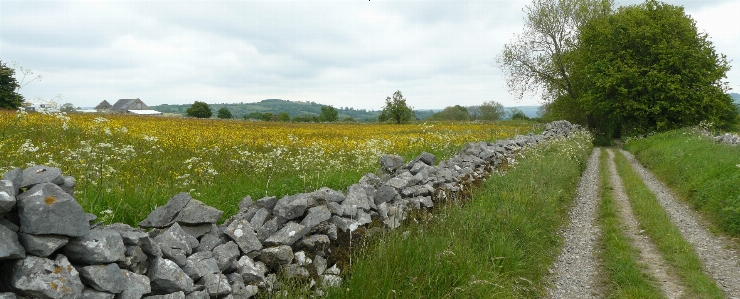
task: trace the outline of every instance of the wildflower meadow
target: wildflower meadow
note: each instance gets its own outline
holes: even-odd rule
[[[406,125],[341,123],[306,124],[261,122],[104,114],[52,114],[0,111],[0,170],[3,174],[14,167],[26,168],[35,165],[46,165],[61,168],[64,174],[76,178],[75,197],[87,212],[95,214],[103,221],[135,224],[146,217],[149,212],[179,192],[191,192],[193,197],[224,211],[227,217],[237,212],[237,203],[247,195],[257,199],[267,195],[276,196],[312,191],[324,186],[341,190],[358,181],[363,174],[377,171],[379,157],[384,154],[397,154],[409,159],[426,150],[443,160],[462,148],[466,142],[498,140],[543,129],[538,125],[526,122],[456,123],[419,123]]]

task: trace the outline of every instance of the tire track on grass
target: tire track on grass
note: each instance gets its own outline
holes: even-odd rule
[[[627,158],[633,169],[656,196],[657,200],[664,209],[673,223],[679,230],[684,238],[693,245],[705,269],[717,282],[728,298],[740,298],[740,264],[737,251],[733,250],[733,243],[724,236],[715,236],[698,221],[699,217],[686,205],[676,200],[665,185],[656,179],[654,175],[642,166],[631,153],[620,149],[621,153]]]
[[[639,224],[634,214],[621,178],[618,174],[614,160],[614,154],[611,149],[607,149],[609,156],[608,162],[610,183],[613,188],[613,196],[617,211],[622,223],[626,227],[623,231],[624,235],[631,241],[632,246],[640,251],[640,263],[646,266],[649,274],[657,279],[659,283],[659,287],[667,299],[680,298],[684,291],[684,287],[676,282],[681,281],[676,277],[669,274],[669,267],[657,247],[648,236],[642,235],[639,228]]]

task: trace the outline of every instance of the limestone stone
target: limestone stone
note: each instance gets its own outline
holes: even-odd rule
[[[98,265],[93,265],[81,267],[78,268],[82,281],[87,285],[90,286],[96,290],[111,293],[119,293],[123,291],[124,285],[124,278],[122,270],[118,266],[117,264],[111,263],[112,264]]]
[[[261,262],[256,262],[248,256],[241,256],[237,263],[237,271],[242,277],[244,282],[248,283],[257,282],[263,281],[265,278],[265,274],[268,270],[265,264]]]
[[[400,197],[398,190],[392,186],[386,184],[382,184],[376,191],[374,198],[374,203],[377,205],[395,200],[396,198]]]
[[[84,288],[82,292],[82,294],[81,299],[113,299],[115,298],[115,294],[107,292],[99,291],[92,288]]]
[[[266,248],[262,249],[260,254],[257,258],[258,260],[263,262],[269,267],[276,269],[281,265],[285,265],[290,263],[293,259],[294,255],[291,247],[286,245],[281,245],[279,246]]]
[[[209,273],[202,277],[198,283],[205,286],[206,290],[211,297],[215,297],[228,294],[231,292],[231,287],[227,278],[224,274],[218,273]]]
[[[220,245],[213,249],[213,257],[216,261],[219,269],[223,272],[228,272],[231,270],[236,268],[236,259],[240,256],[240,252],[238,247],[236,243],[230,241],[226,243],[221,245]]]
[[[302,225],[308,228],[309,230],[314,228],[322,222],[327,221],[331,218],[331,213],[326,205],[321,205],[314,207],[310,208],[308,213],[300,223]]]
[[[341,203],[345,198],[344,194],[340,191],[333,190],[327,187],[323,187],[318,190],[313,192],[309,196],[319,205],[323,204],[322,201],[326,203],[334,202]]]
[[[146,296],[141,299],[185,299],[186,297],[185,293],[182,291],[178,291],[172,293],[160,295],[156,295]]]
[[[381,166],[381,169],[389,173],[393,173],[393,172],[404,164],[404,160],[401,156],[395,155],[384,155],[380,157],[380,161],[379,162]]]
[[[208,251],[212,250],[215,247],[224,243],[222,236],[223,235],[221,230],[217,225],[212,225],[211,229],[207,234],[203,235],[196,250],[197,252]]]
[[[187,225],[181,224],[181,227],[184,232],[193,237],[197,239],[201,237],[210,231],[215,224],[211,223],[204,223],[206,224],[192,225]]]
[[[266,208],[259,208],[261,209],[257,210],[249,222],[250,224],[253,228],[257,228],[261,227],[264,223],[270,216],[270,211]]]
[[[23,170],[17,167],[15,167],[7,172],[3,175],[2,180],[6,180],[11,181],[16,191],[15,194],[16,196],[17,194],[18,189],[20,189],[23,182]]]
[[[27,297],[40,298],[80,298],[82,294],[83,285],[80,279],[78,271],[72,266],[64,255],[58,254],[54,260],[33,256],[29,256],[24,259],[16,261],[10,269],[11,273],[10,284],[16,294]]]
[[[368,196],[365,190],[361,184],[354,184],[348,187],[348,192],[346,198],[342,203],[342,205],[357,206],[355,207],[360,208],[366,211],[370,210],[370,203],[371,199]]]
[[[151,292],[150,280],[147,276],[139,274],[134,273],[130,271],[123,269],[122,271],[123,281],[122,285],[123,287],[123,291],[117,295],[117,299],[137,299],[142,297],[142,295],[147,294]]]
[[[285,225],[277,232],[265,240],[264,242],[266,246],[285,245],[291,245],[304,236],[309,232],[309,228],[305,226],[291,221]]]
[[[261,228],[257,230],[257,237],[259,241],[263,241],[265,240],[279,230],[282,226],[279,218],[276,217],[269,220],[263,224]]]
[[[61,248],[65,255],[72,261],[87,264],[102,264],[116,262],[124,259],[126,250],[121,237],[117,232],[105,229],[96,229],[90,231],[86,236],[70,238],[69,242]]]
[[[23,180],[21,184],[20,183],[20,188],[26,188],[31,187],[37,184],[46,183],[51,183],[57,185],[62,183],[63,181],[61,169],[47,166],[40,165],[28,168],[23,171]]]
[[[323,251],[327,249],[330,243],[330,240],[328,236],[323,234],[312,235],[306,236],[298,243],[297,248],[305,249],[311,251]]]
[[[176,292],[191,292],[193,289],[193,280],[179,267],[172,261],[162,258],[154,258],[152,262],[147,276],[150,280],[151,292],[155,294],[168,294]]]
[[[179,213],[175,219],[175,221],[181,223],[190,225],[208,223],[215,223],[219,220],[223,213],[223,212],[215,208],[208,206],[201,202],[192,198],[183,209]]]
[[[125,256],[124,260],[119,262],[119,266],[126,269],[138,274],[144,274],[148,271],[149,265],[149,257],[142,251],[141,247],[132,245],[133,246],[126,246]]]
[[[305,194],[297,194],[299,195],[287,196],[280,199],[276,204],[273,211],[273,215],[279,216],[287,220],[290,220],[299,217],[303,215],[307,207],[308,203],[308,196]]]
[[[74,177],[68,176],[63,176],[62,179],[62,183],[58,184],[63,191],[69,195],[74,197],[74,188],[76,185],[76,181]]]
[[[244,220],[240,220],[232,222],[226,229],[224,234],[228,235],[235,242],[244,253],[248,253],[252,251],[256,251],[262,248],[262,245],[259,239],[255,230],[250,223]]]
[[[189,193],[183,192],[174,196],[163,206],[157,208],[149,214],[147,218],[139,223],[139,226],[143,228],[163,228],[172,225],[179,214],[192,199]]]
[[[276,205],[278,201],[276,197],[272,196],[268,196],[258,200],[255,202],[255,206],[259,208],[265,208],[269,210],[273,210]]]
[[[350,232],[356,230],[359,226],[358,222],[354,220],[349,218],[339,217],[335,215],[330,220],[331,223],[335,224],[338,229],[344,232]]]
[[[33,235],[20,232],[18,235],[20,243],[26,250],[30,254],[41,257],[46,257],[68,243],[69,237],[58,235]]]
[[[184,272],[194,280],[198,280],[199,279],[207,274],[212,274],[220,272],[217,261],[213,258],[213,253],[210,251],[204,251],[193,254],[187,258],[186,266],[182,268]]]
[[[18,213],[20,220],[20,231],[26,233],[39,235],[42,234],[51,234],[71,236],[83,236],[88,233],[90,226],[85,217],[82,207],[78,204],[76,200],[66,193],[57,185],[50,183],[41,183],[34,185],[31,189],[17,196]]]
[[[4,226],[0,226],[0,261],[3,260],[18,259],[26,257],[24,248],[19,242],[17,234]]]

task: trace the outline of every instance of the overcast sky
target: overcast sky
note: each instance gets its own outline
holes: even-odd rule
[[[14,62],[44,76],[40,82],[32,82],[20,91],[25,97],[50,99],[60,93],[63,97],[60,104],[70,102],[76,106],[91,107],[105,100],[112,103],[121,98],[139,98],[149,105],[191,103],[196,100],[212,103],[256,102],[269,98],[297,101],[311,101],[336,107],[377,110],[383,106],[385,98],[399,89],[414,109],[439,109],[456,104],[467,106],[495,100],[507,106],[540,104],[538,98],[530,98],[516,103],[506,89],[503,74],[495,63],[495,57],[514,34],[522,31],[523,7],[531,1],[123,1],[0,1],[0,59],[4,63]],[[701,30],[708,33],[718,52],[726,54],[734,66],[740,59],[740,2],[734,0],[700,1],[669,1],[673,4],[683,5]],[[732,88],[740,91],[740,70],[736,68],[727,73]],[[618,4],[634,4],[642,1],[617,1]]]

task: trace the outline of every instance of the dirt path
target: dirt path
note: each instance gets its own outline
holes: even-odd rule
[[[648,187],[656,196],[661,206],[665,209],[671,220],[681,232],[683,238],[693,245],[707,272],[715,279],[728,298],[740,298],[740,265],[737,251],[733,250],[734,246],[726,237],[712,235],[698,219],[700,219],[688,206],[674,199],[668,188],[637,162],[633,155],[626,151],[619,150],[626,156],[632,167],[643,180]]]
[[[613,191],[614,202],[617,208],[618,214],[624,227],[623,233],[631,242],[633,247],[637,249],[640,253],[640,258],[639,262],[643,264],[647,267],[648,273],[657,279],[659,283],[659,287],[667,299],[680,298],[684,291],[684,287],[676,282],[679,281],[675,276],[669,274],[669,267],[656,246],[649,237],[643,235],[639,227],[639,223],[634,215],[625,189],[622,180],[617,171],[612,150],[608,149],[609,158],[608,162],[610,181]]]
[[[598,285],[598,262],[595,255],[596,243],[600,235],[600,230],[595,221],[600,200],[598,187],[599,173],[599,158],[601,152],[598,148],[594,148],[579,184],[573,208],[569,214],[571,221],[569,227],[562,232],[564,244],[562,252],[550,270],[552,274],[550,278],[552,286],[548,291],[548,298],[597,298],[601,297],[596,289]]]

